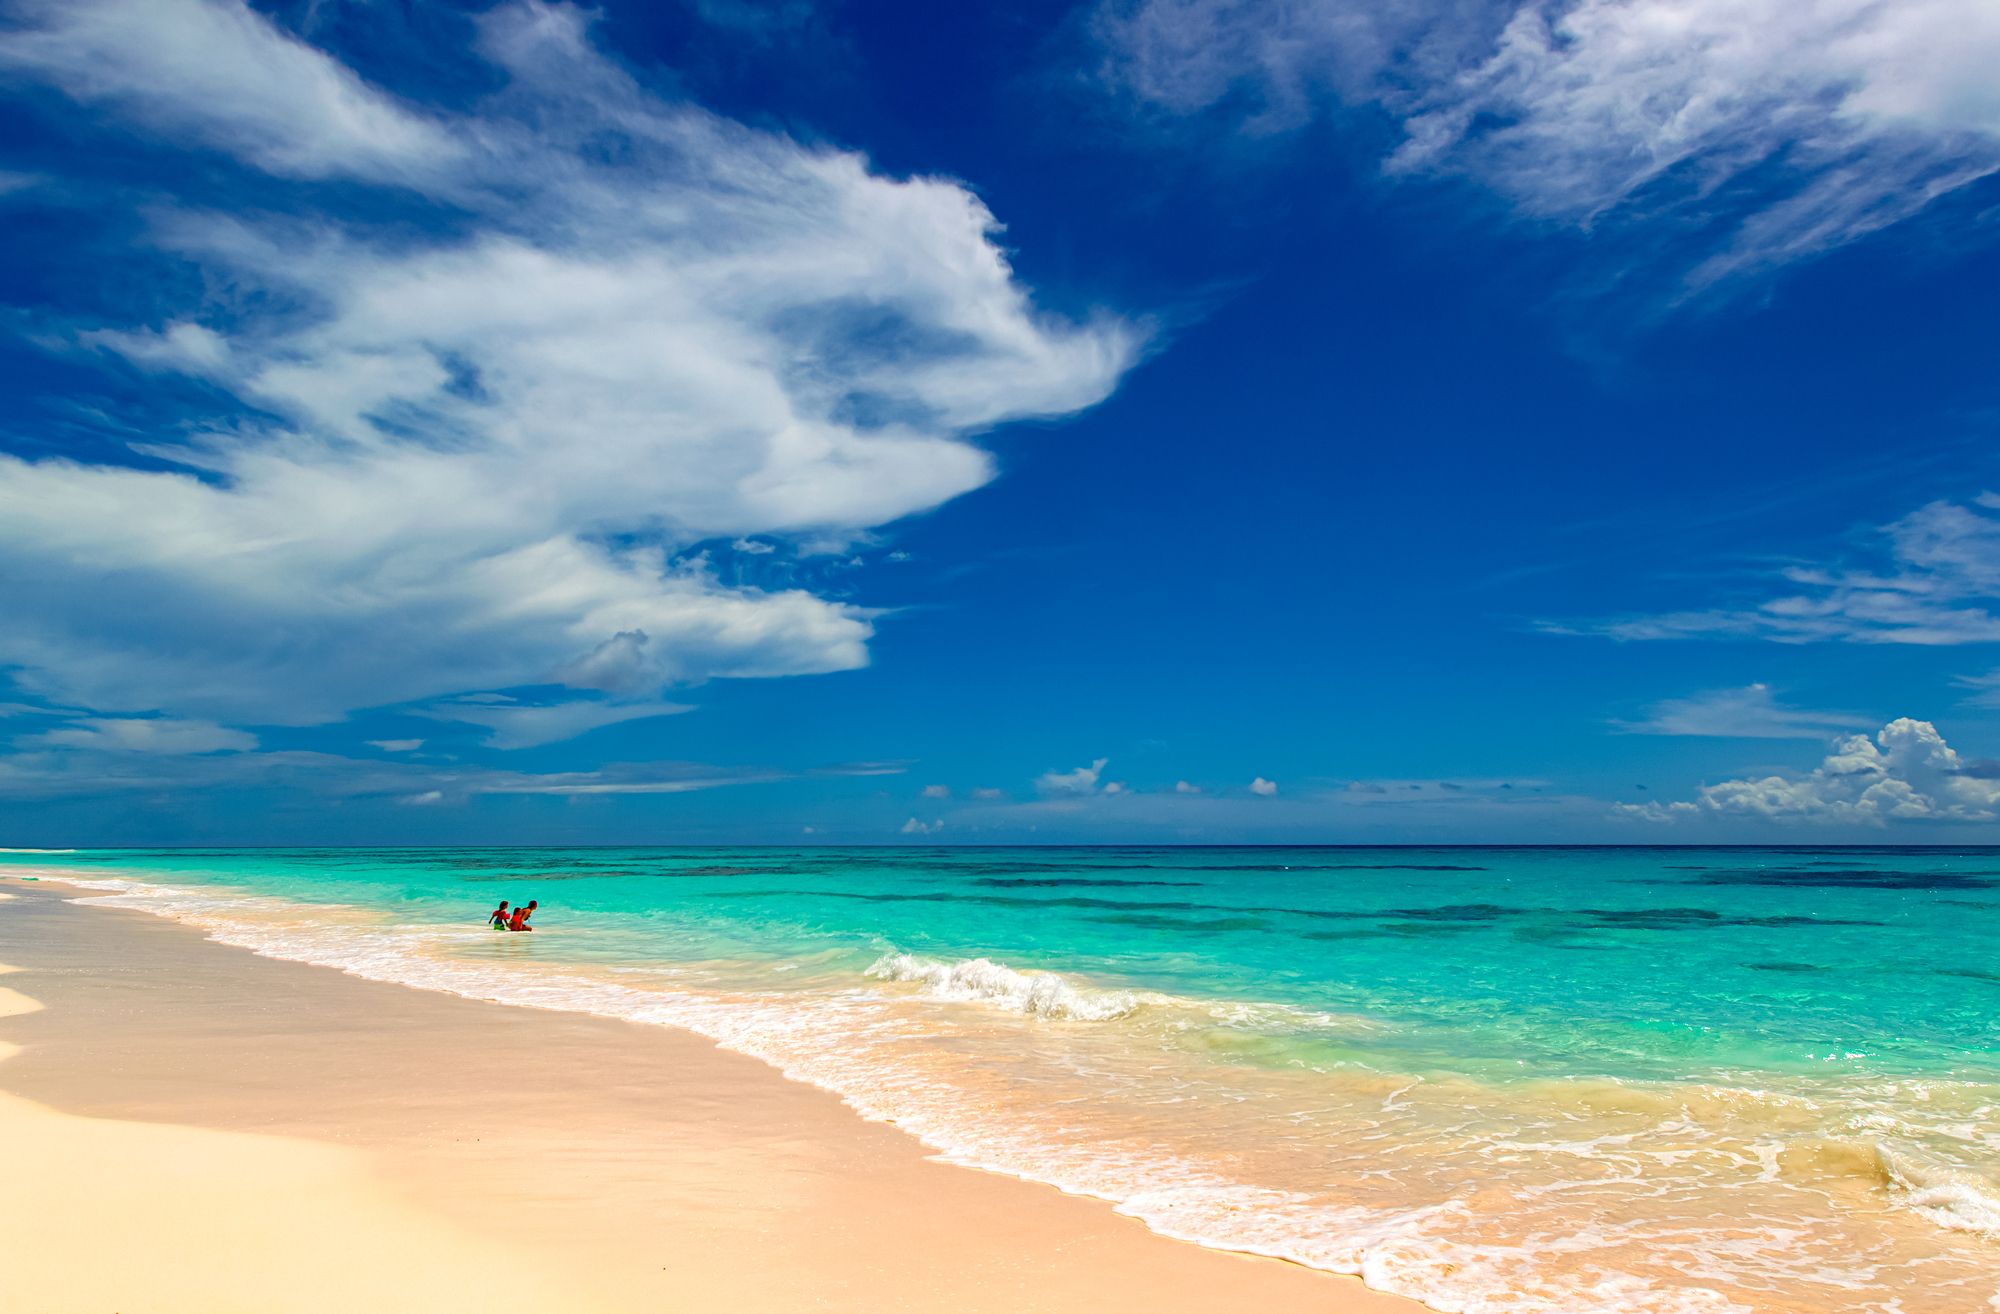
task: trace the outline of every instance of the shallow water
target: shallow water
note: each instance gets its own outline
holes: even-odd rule
[[[5,866],[59,868],[109,884],[108,897],[195,923],[233,944],[418,986],[689,1027],[840,1093],[867,1115],[897,1120],[951,1158],[1108,1198],[1161,1232],[1361,1275],[1372,1285],[1463,1311],[1992,1310],[2000,1297],[2000,851],[1876,849],[1036,849],[1006,850],[342,850],[0,854]],[[543,902],[532,937],[482,930],[482,914],[501,898]]]

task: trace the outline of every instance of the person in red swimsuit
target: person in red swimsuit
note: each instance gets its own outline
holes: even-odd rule
[[[538,906],[538,901],[530,900],[524,905],[517,906],[508,924],[508,930],[513,931],[532,931],[536,929],[528,924],[529,919]]]

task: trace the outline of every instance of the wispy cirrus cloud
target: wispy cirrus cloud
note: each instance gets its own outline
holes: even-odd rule
[[[270,23],[245,4],[212,0],[147,0],[143,3],[106,3],[101,0],[17,0],[8,7],[9,30],[0,39],[0,70],[57,87],[77,102],[114,109],[145,133],[199,143],[280,175],[308,178],[351,177],[375,181],[432,180],[468,155],[468,144],[445,123],[366,84],[350,70]]]
[[[1613,722],[1616,728],[1626,733],[1671,736],[1783,739],[1819,739],[1866,724],[1864,719],[1846,714],[1796,708],[1781,704],[1769,686],[1760,683],[1740,688],[1705,691],[1684,698],[1664,700],[1649,707],[1643,720]]]
[[[695,548],[708,540],[783,540],[824,552],[981,485],[995,473],[975,434],[1011,419],[1068,415],[1107,396],[1139,350],[1143,329],[1111,314],[1067,320],[1038,309],[995,243],[996,220],[967,188],[947,179],[885,177],[859,156],[746,127],[651,92],[595,47],[582,9],[516,0],[478,16],[474,54],[495,90],[469,104],[431,105],[389,93],[237,0],[72,0],[11,6],[0,32],[0,69],[69,98],[72,128],[173,161],[196,148],[206,167],[167,169],[185,191],[152,197],[128,248],[80,253],[131,292],[121,320],[40,321],[36,339],[68,343],[73,361],[198,381],[212,410],[160,409],[132,464],[0,456],[0,658],[23,691],[104,711],[289,726],[473,691],[556,684],[663,713],[663,685],[853,669],[865,663],[875,612],[805,589],[725,584]],[[496,713],[484,720],[501,745],[521,746],[609,716],[596,700],[570,713]],[[196,285],[155,274],[195,270]]]
[[[611,763],[588,770],[544,772],[497,769],[442,761],[355,758],[336,753],[260,748],[254,738],[213,724],[148,720],[136,722],[154,728],[135,733],[131,723],[90,717],[70,733],[54,732],[16,741],[15,751],[0,756],[0,800],[125,796],[160,791],[185,799],[210,791],[245,792],[275,790],[300,799],[458,805],[489,796],[577,798],[625,796],[668,796],[809,778],[862,777],[899,773],[904,767],[895,763],[844,763],[802,770],[667,760]],[[419,741],[384,741],[383,751],[401,753]]]
[[[1762,592],[1701,609],[1576,621],[1544,621],[1540,627],[1555,633],[1590,634],[1631,641],[1713,638],[1766,640],[1787,643],[1826,642],[1943,646],[2000,642],[2000,514],[2000,497],[1986,492],[1969,504],[1936,501],[1879,529],[1874,557],[1857,564],[1789,567],[1775,574]]]
[[[81,717],[66,721],[63,725],[19,741],[29,748],[43,747],[96,750],[101,752],[177,756],[225,752],[238,753],[255,749],[259,745],[256,736],[209,721],[171,718],[119,718]]]
[[[415,714],[431,718],[480,726],[489,731],[488,746],[503,750],[524,749],[568,740],[603,727],[638,720],[675,715],[695,710],[688,704],[652,700],[632,703],[578,699],[547,704],[499,703],[484,701],[448,701],[421,708]]]
[[[566,797],[681,794],[736,785],[776,782],[793,777],[790,772],[745,770],[727,771],[691,764],[676,772],[672,763],[647,763],[643,769],[609,769],[602,771],[534,774],[530,773],[477,772],[449,781],[459,795],[537,795]]]
[[[1276,131],[1303,122],[1328,105],[1367,106],[1397,122],[1402,138],[1384,161],[1390,174],[1458,175],[1486,184],[1532,218],[1602,233],[1630,225],[1677,230],[1683,280],[1693,288],[1829,250],[1906,218],[1943,196],[2000,170],[2000,102],[1989,71],[2000,59],[2000,12],[1982,0],[1402,0],[1398,3],[1297,5],[1275,0],[1104,0],[1094,24],[1108,82],[1156,114],[1235,113],[1253,130]]]

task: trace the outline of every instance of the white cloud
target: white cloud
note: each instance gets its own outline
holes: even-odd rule
[[[515,750],[567,740],[605,726],[641,719],[673,715],[693,710],[689,705],[664,702],[629,703],[577,701],[547,705],[493,704],[451,701],[420,708],[417,715],[481,726],[492,732],[486,744],[496,749]]]
[[[857,761],[837,765],[814,768],[811,773],[820,776],[843,777],[871,777],[903,774],[908,768],[906,763],[898,761]]]
[[[0,69],[57,86],[79,102],[112,105],[151,132],[188,139],[233,154],[273,173],[307,178],[345,176],[385,181],[432,173],[460,158],[463,148],[444,125],[399,105],[330,58],[278,29],[239,0],[19,0],[9,8],[15,27],[0,38]]]
[[[1662,701],[1649,708],[1645,721],[1613,723],[1627,733],[1658,735],[1788,739],[1797,738],[1822,739],[1831,734],[1865,725],[1863,719],[1839,713],[1803,710],[1779,704],[1768,686],[1760,683],[1741,688],[1707,691],[1687,698]]]
[[[971,791],[971,797],[976,800],[983,801],[994,801],[1006,798],[1005,791],[991,787],[980,787]]]
[[[1130,787],[1123,781],[1111,781],[1104,785],[1101,792],[1105,795],[1116,795],[1128,793]]]
[[[209,721],[166,718],[113,718],[85,717],[19,741],[31,748],[41,747],[96,750],[103,752],[177,756],[226,752],[233,753],[248,752],[259,746],[256,736]]]
[[[1260,776],[1254,779],[1248,787],[1251,793],[1263,797],[1272,797],[1278,793],[1278,784]]]
[[[441,790],[433,789],[405,796],[397,801],[404,806],[433,806],[441,804],[445,801],[445,796]]]
[[[1941,501],[1931,503],[1879,530],[1887,559],[1871,567],[1795,567],[1782,572],[1783,586],[1768,597],[1706,609],[1578,623],[1548,623],[1543,627],[1555,632],[1596,634],[1624,640],[1658,640],[1712,637],[1765,639],[1793,643],[1821,641],[1938,646],[2000,641],[2000,515],[2000,497],[1987,492],[1969,506]]]
[[[749,555],[763,555],[770,554],[776,551],[774,545],[758,540],[746,538],[738,538],[731,543],[732,550]]]
[[[1701,787],[1695,800],[1667,804],[1619,805],[1621,813],[1657,822],[1698,815],[1749,816],[1778,821],[1817,821],[1874,824],[1911,820],[1990,821],[2000,816],[2000,781],[1974,772],[1930,723],[1903,717],[1884,726],[1873,739],[1859,734],[1838,740],[1818,768],[1803,775],[1737,779]]]
[[[1185,780],[1179,780],[1175,786],[1175,793],[1185,795],[1202,794],[1202,788]]]
[[[425,739],[385,739],[367,741],[368,745],[387,752],[398,753],[415,751],[423,746]]]
[[[412,207],[410,223],[354,222],[302,193],[290,213],[159,210],[151,242],[230,294],[211,306],[169,305],[156,322],[82,329],[78,341],[155,369],[191,369],[251,407],[189,438],[167,420],[146,452],[187,472],[0,456],[0,658],[24,690],[104,709],[295,725],[468,690],[563,682],[640,701],[668,683],[847,670],[865,664],[874,613],[805,591],[730,587],[684,549],[707,539],[761,536],[836,544],[980,486],[994,465],[968,434],[1011,418],[1066,415],[1105,397],[1138,351],[1140,331],[1112,318],[1073,323],[1038,313],[995,242],[996,220],[966,187],[940,178],[885,178],[856,155],[805,145],[654,97],[594,51],[580,11],[517,1],[481,17],[481,49],[504,88],[465,110],[400,107],[240,5],[214,0],[35,4],[0,59],[84,103],[226,151],[259,170],[397,184],[368,202]]]
[[[1613,815],[1658,824],[1667,824],[1685,817],[1697,815],[1701,808],[1692,802],[1678,801],[1663,804],[1654,800],[1639,804],[1621,803],[1613,805]]]
[[[1047,793],[1084,794],[1095,792],[1098,786],[1100,776],[1109,759],[1100,757],[1087,766],[1078,767],[1066,772],[1048,771],[1036,779],[1037,788]]]
[[[945,824],[942,819],[926,823],[912,816],[900,828],[900,833],[907,835],[927,835],[937,833],[943,829]]]
[[[924,786],[921,792],[921,797],[927,799],[941,800],[950,798],[951,792],[948,786],[937,784]]]
[[[1972,691],[1964,701],[1971,705],[1981,707],[2000,707],[2000,670],[1995,670],[1979,675],[1959,677],[1954,683]]]
[[[78,340],[83,344],[102,348],[145,369],[203,375],[222,371],[228,362],[229,344],[223,336],[199,324],[184,321],[170,324],[159,330],[142,329],[134,331],[98,330],[79,333]]]
[[[1111,79],[1143,103],[1183,114],[1253,95],[1252,126],[1267,130],[1304,121],[1322,96],[1380,106],[1401,121],[1405,140],[1390,158],[1391,171],[1467,174],[1498,190],[1531,215],[1592,230],[1622,219],[1671,220],[1709,231],[1708,253],[1690,274],[1694,284],[1821,251],[1905,218],[1936,198],[2000,168],[2000,95],[1990,69],[2000,65],[2000,10],[1985,0],[1428,0],[1385,5],[1297,5],[1278,0],[1106,0],[1097,21]]]

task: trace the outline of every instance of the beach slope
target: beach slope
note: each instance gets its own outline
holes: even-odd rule
[[[0,1149],[11,1171],[0,1209],[12,1256],[0,1269],[0,1307],[50,1313],[122,1310],[154,1314],[340,1310],[655,1311],[721,1306],[744,1311],[1235,1311],[1412,1314],[1422,1307],[1295,1266],[1201,1249],[1155,1235],[1100,1203],[928,1160],[920,1144],[890,1126],[863,1121],[832,1097],[690,1035],[617,1021],[479,1003],[257,957],[140,913],[74,904],[50,881],[0,903],[0,960],[13,965],[0,998]]]

